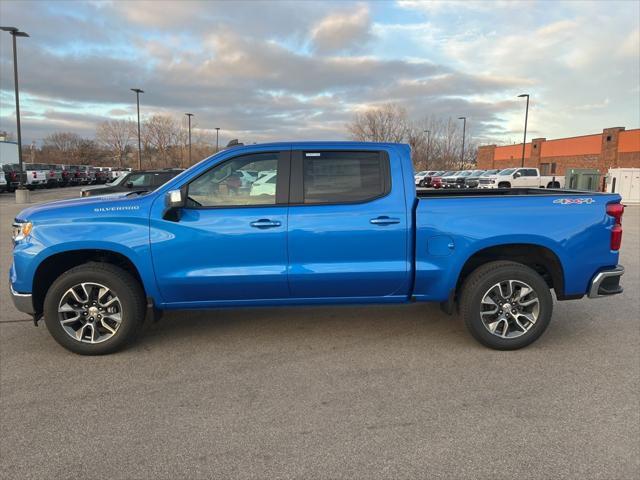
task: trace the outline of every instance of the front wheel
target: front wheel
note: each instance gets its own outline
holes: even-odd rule
[[[508,261],[497,261],[483,265],[470,274],[464,283],[461,295],[461,311],[465,324],[474,338],[484,345],[497,350],[515,350],[529,345],[541,336],[550,322],[553,306],[553,302],[550,290],[544,279],[534,270],[522,264]]]
[[[97,355],[111,353],[120,349],[134,338],[145,314],[145,297],[142,287],[130,273],[110,264],[91,262],[74,268],[61,275],[52,285],[47,292],[44,303],[44,314],[46,327],[57,342],[72,352],[85,355]]]

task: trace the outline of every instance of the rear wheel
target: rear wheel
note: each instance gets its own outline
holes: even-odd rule
[[[513,350],[527,346],[539,338],[546,329],[550,321],[553,307],[553,302],[550,290],[544,279],[534,270],[522,264],[506,261],[487,263],[471,273],[464,283],[462,290],[460,306],[464,322],[474,338],[484,345],[497,350]]]
[[[141,286],[131,274],[113,265],[95,262],[82,265],[67,271],[56,280],[49,289],[45,298],[44,307],[45,324],[50,333],[58,343],[72,352],[85,355],[97,355],[111,353],[120,349],[134,338],[145,314],[145,297]]]

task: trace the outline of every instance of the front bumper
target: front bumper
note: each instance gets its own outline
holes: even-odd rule
[[[23,313],[34,315],[35,311],[32,300],[32,294],[25,294],[16,292],[10,285],[10,289],[12,300],[16,309]]]
[[[599,298],[619,294],[623,292],[623,288],[620,284],[620,278],[624,273],[624,266],[619,265],[614,268],[609,270],[605,270],[597,273],[591,281],[588,294],[588,298]]]

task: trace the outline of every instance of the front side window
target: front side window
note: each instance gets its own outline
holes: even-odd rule
[[[303,200],[305,204],[346,203],[367,201],[381,196],[387,193],[390,189],[388,169],[388,160],[378,152],[305,152],[303,156]]]
[[[193,207],[216,207],[235,206],[276,205],[276,186],[278,171],[278,162],[279,152],[266,153],[254,154],[237,157],[216,166],[194,180],[189,185],[187,194],[189,205]]]

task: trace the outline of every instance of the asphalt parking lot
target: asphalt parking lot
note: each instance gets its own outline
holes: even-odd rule
[[[435,306],[262,308],[167,314],[160,323],[147,325],[137,344],[120,353],[103,357],[81,357],[68,352],[55,343],[42,323],[37,328],[10,303],[7,275],[11,260],[10,224],[16,213],[24,207],[13,204],[13,195],[0,194],[0,256],[2,309],[0,315],[0,478],[393,478],[494,479],[529,478],[630,479],[640,475],[640,207],[629,207],[625,213],[621,262],[626,268],[623,294],[614,298],[556,303],[552,325],[537,343],[519,352],[497,352],[482,347],[468,335],[458,317],[447,317]],[[32,192],[34,202],[77,196],[79,188]]]

